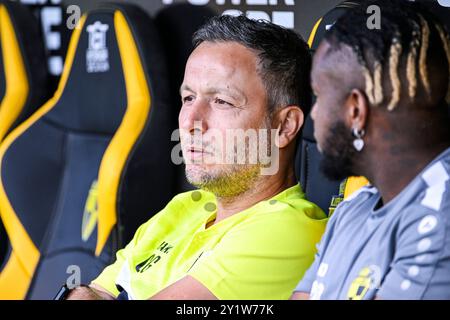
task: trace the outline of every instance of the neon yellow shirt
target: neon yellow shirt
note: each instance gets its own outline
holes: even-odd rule
[[[132,241],[123,249],[117,252],[117,261],[106,268],[93,282],[117,296],[119,292],[116,285],[125,289],[130,299],[147,299],[173,283],[188,275],[192,276],[206,287],[219,299],[288,299],[305,272],[313,262],[316,249],[315,245],[320,239],[327,221],[326,216],[320,208],[305,199],[300,187],[297,185],[285,190],[269,200],[260,202],[253,206],[221,221],[205,229],[205,225],[214,219],[216,214],[216,201],[213,194],[199,190],[179,194],[161,211],[138,229]]]

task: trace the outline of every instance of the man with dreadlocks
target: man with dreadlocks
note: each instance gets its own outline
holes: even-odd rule
[[[317,97],[312,113],[315,124],[315,136],[323,156],[322,168],[329,178],[340,179],[353,175],[366,176],[372,184],[362,189],[340,204],[328,224],[326,232],[322,238],[315,261],[295,290],[292,299],[450,299],[450,130],[448,114],[450,61],[449,35],[442,24],[423,6],[414,2],[395,0],[380,0],[366,3],[350,11],[338,20],[325,36],[314,58],[312,74],[312,85]],[[367,29],[367,7],[376,4],[381,10],[381,29]]]

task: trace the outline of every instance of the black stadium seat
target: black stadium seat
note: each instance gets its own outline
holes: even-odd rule
[[[167,112],[167,78],[165,62],[160,46],[158,36],[151,20],[142,10],[130,5],[106,5],[83,16],[79,27],[72,35],[63,73],[56,94],[34,114],[11,133],[0,147],[0,214],[9,238],[10,250],[0,269],[0,298],[19,299],[51,299],[70,276],[73,282],[87,283],[114,259],[115,251],[126,243],[139,225],[161,209],[168,201],[172,192],[172,173],[170,155],[170,135]],[[79,270],[81,279],[76,279]]]

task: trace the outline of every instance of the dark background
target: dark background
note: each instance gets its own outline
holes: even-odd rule
[[[154,18],[160,10],[169,5],[179,3],[188,3],[194,6],[202,7],[207,6],[219,14],[226,12],[231,13],[245,13],[248,17],[266,19],[297,31],[307,40],[312,29],[317,20],[342,1],[338,0],[111,0],[15,0],[31,7],[39,20],[42,28],[49,56],[49,69],[56,83],[62,70],[65,53],[71,32],[66,25],[69,15],[67,8],[73,4],[80,8],[81,13],[93,9],[103,2],[112,2],[133,3],[139,5]],[[450,0],[428,0],[438,2],[443,6],[450,7]]]
[[[33,11],[41,26],[49,57],[49,71],[54,77],[54,85],[56,85],[58,78],[62,71],[65,52],[70,38],[71,30],[65,26],[71,13],[66,10],[72,5],[77,5],[82,13],[95,8],[103,2],[117,2],[137,4],[153,17],[157,15],[159,11],[172,4],[183,3],[188,3],[194,6],[202,7],[206,6],[219,14],[226,12],[231,13],[245,13],[248,17],[266,19],[289,28],[295,29],[307,40],[310,32],[316,21],[328,11],[342,1],[338,0],[115,0],[111,1],[103,0],[15,0],[29,6]]]

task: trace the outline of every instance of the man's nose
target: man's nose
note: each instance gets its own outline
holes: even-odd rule
[[[179,122],[180,128],[192,134],[196,131],[203,133],[207,130],[207,120],[209,112],[209,106],[207,102],[202,99],[196,99],[196,101],[187,107],[183,107],[180,113],[180,120]]]

